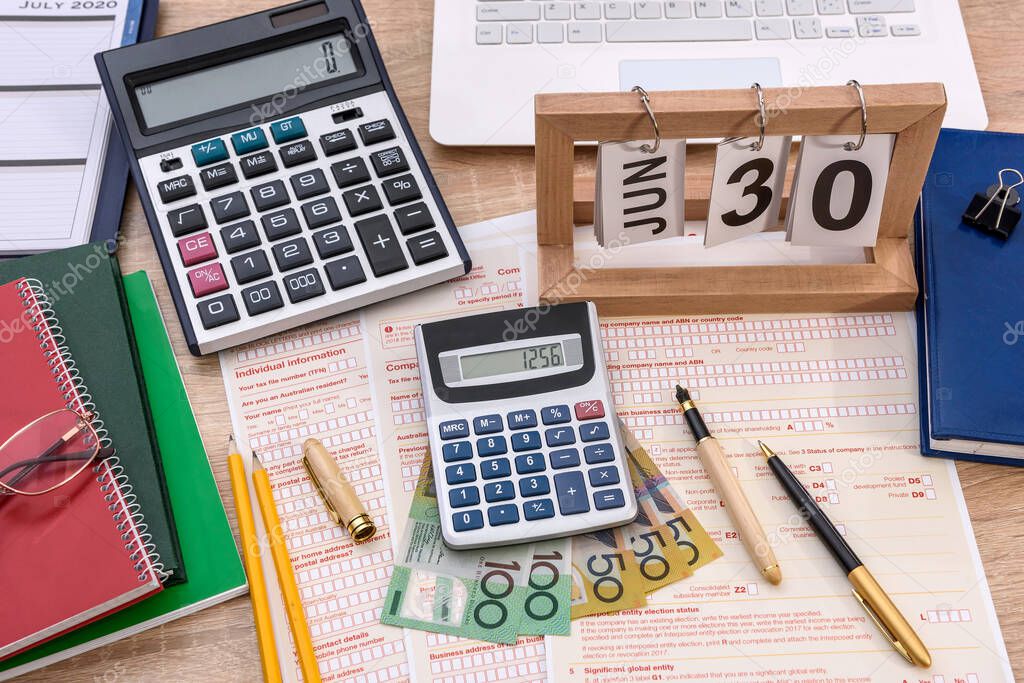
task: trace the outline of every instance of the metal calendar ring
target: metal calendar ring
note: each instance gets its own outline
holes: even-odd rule
[[[844,150],[849,151],[860,151],[865,143],[868,127],[868,114],[866,101],[863,89],[860,83],[856,80],[850,80],[846,85],[852,86],[856,89],[861,105],[862,128],[860,138],[857,143],[847,142],[844,146]]]
[[[641,147],[641,151],[648,154],[656,153],[660,149],[661,139],[660,127],[650,104],[650,97],[646,90],[642,87],[638,85],[632,88],[632,92],[639,92],[642,104],[653,126],[655,134],[655,144],[653,148],[645,143]]]
[[[751,87],[756,90],[758,101],[759,117],[757,121],[760,131],[759,141],[751,144],[749,148],[753,151],[759,152],[763,149],[766,137],[766,125],[767,117],[766,102],[763,88],[759,83],[755,82]]]

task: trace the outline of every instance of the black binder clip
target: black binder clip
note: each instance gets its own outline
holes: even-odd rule
[[[1012,235],[1021,217],[1020,195],[1015,188],[1024,185],[1024,175],[1016,169],[1002,169],[999,174],[999,184],[990,186],[984,194],[976,194],[963,216],[963,222],[1006,240]],[[1019,180],[1011,185],[1004,180],[1004,175],[1015,175]]]

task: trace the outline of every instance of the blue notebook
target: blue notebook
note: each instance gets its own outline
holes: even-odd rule
[[[946,129],[941,132],[925,184],[916,222],[918,270],[922,294],[918,304],[920,363],[922,451],[927,455],[1024,466],[1024,220],[1007,242],[963,223],[962,216],[973,196],[996,183],[1000,168],[1024,169],[1024,135]]]

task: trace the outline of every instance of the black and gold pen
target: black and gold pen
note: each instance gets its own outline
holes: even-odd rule
[[[931,655],[912,627],[860,560],[799,480],[780,458],[764,442],[758,441],[758,445],[767,459],[767,463],[793,502],[846,573],[853,588],[853,594],[895,650],[901,654],[909,663],[926,668],[931,666]]]

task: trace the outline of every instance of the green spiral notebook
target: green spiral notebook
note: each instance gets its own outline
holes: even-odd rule
[[[11,678],[115,641],[245,593],[247,589],[244,571],[178,368],[150,282],[144,271],[124,277],[124,299],[130,312],[142,372],[152,411],[153,424],[162,457],[166,486],[175,515],[182,557],[188,568],[188,581],[167,587],[160,594],[1,663],[0,680]]]

